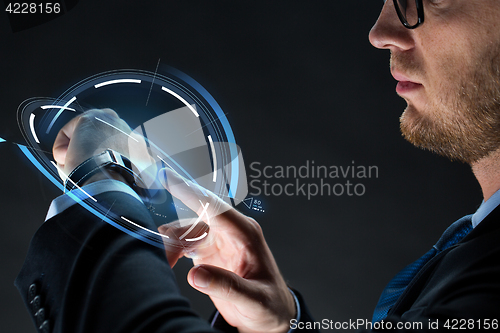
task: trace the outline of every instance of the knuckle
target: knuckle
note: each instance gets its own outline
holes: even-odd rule
[[[101,113],[99,109],[90,109],[81,114],[80,117],[83,120],[92,120]]]
[[[251,217],[246,217],[249,223],[253,230],[259,234],[263,234],[262,228],[258,222],[255,219]]]
[[[104,133],[110,132],[113,133],[118,129],[128,134],[131,130],[127,123],[122,119],[119,116],[114,110],[110,109],[90,109],[81,114],[78,125],[82,125],[91,126],[96,129],[98,129]],[[111,128],[114,127],[115,129]]]
[[[225,279],[224,279],[222,283],[221,284],[220,293],[222,298],[225,299],[230,300],[235,298],[239,293],[240,287],[240,283],[236,279],[229,277]]]
[[[85,111],[81,116],[85,119],[90,120],[88,121],[98,122],[97,118],[104,120],[112,124],[116,124],[117,123],[121,120],[117,113],[114,111],[110,109],[92,109]]]
[[[112,109],[109,108],[105,108],[100,110],[104,113],[105,113],[111,117],[118,118],[120,118],[116,111],[115,111]]]
[[[83,116],[92,117],[99,116],[109,118],[119,118],[118,114],[113,110],[108,108],[100,109],[94,108],[96,109],[90,109],[84,112],[83,115]]]

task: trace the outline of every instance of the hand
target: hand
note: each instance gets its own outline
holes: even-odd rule
[[[210,227],[211,240],[206,240],[207,244],[199,244],[193,252],[186,254],[192,256],[195,265],[188,274],[188,281],[192,287],[210,296],[215,305],[226,321],[231,325],[238,328],[239,332],[288,332],[290,319],[295,318],[296,313],[294,300],[279,270],[258,223],[254,220],[240,213],[208,191],[209,199],[203,198],[209,204],[208,208],[200,203],[195,184],[186,185],[185,180],[170,170],[163,169],[160,173],[160,180],[167,190],[199,215]],[[158,228],[161,233],[167,234],[172,232],[167,225]]]
[[[57,163],[60,176],[64,181],[67,177],[76,167],[87,159],[100,153],[109,148],[127,157],[137,166],[139,161],[148,163],[151,165],[155,162],[149,155],[147,151],[147,147],[143,137],[133,132],[124,120],[121,119],[116,112],[110,109],[92,109],[74,118],[65,125],[59,132],[55,140],[53,147],[53,154],[54,158]],[[87,183],[100,179],[108,178],[101,173],[99,173],[88,180]],[[125,182],[122,176],[116,173],[109,173],[109,176]]]

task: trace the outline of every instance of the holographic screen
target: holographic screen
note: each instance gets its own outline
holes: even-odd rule
[[[18,109],[18,124],[28,145],[17,145],[27,158],[56,186],[63,191],[63,180],[65,176],[58,167],[52,155],[52,147],[59,130],[73,118],[93,109],[112,109],[129,125],[131,132],[121,130],[105,119],[96,118],[100,123],[110,127],[109,132],[117,136],[126,136],[129,143],[129,156],[134,166],[134,173],[141,176],[149,193],[148,206],[157,227],[164,225],[182,228],[182,232],[167,236],[143,227],[139,224],[115,213],[110,207],[105,207],[81,188],[68,192],[69,196],[95,215],[119,229],[143,241],[162,248],[166,246],[181,247],[203,240],[206,245],[216,225],[216,216],[244,201],[248,191],[243,159],[226,116],[216,101],[201,85],[185,74],[172,68],[168,68],[162,73],[134,70],[122,70],[103,73],[87,78],[68,89],[57,98],[34,98],[24,101]],[[169,169],[174,177],[166,178],[170,187],[178,186],[194,195],[200,207],[189,208],[165,190],[158,180],[158,170]],[[133,147],[138,141],[144,142],[149,156],[145,158]],[[108,148],[104,139],[102,145],[95,150],[97,154]]]

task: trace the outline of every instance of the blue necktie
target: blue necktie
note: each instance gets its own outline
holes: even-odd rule
[[[377,322],[382,320],[386,317],[389,310],[396,302],[410,282],[427,262],[440,252],[454,245],[464,238],[472,229],[471,219],[472,215],[468,215],[458,220],[448,227],[435,245],[430,250],[417,260],[400,271],[388,284],[383,291],[375,308],[372,320],[372,322]]]

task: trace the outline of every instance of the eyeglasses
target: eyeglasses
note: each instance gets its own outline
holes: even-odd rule
[[[424,13],[422,0],[393,0],[395,5],[396,11],[401,22],[406,28],[411,29],[415,29],[424,22]]]

